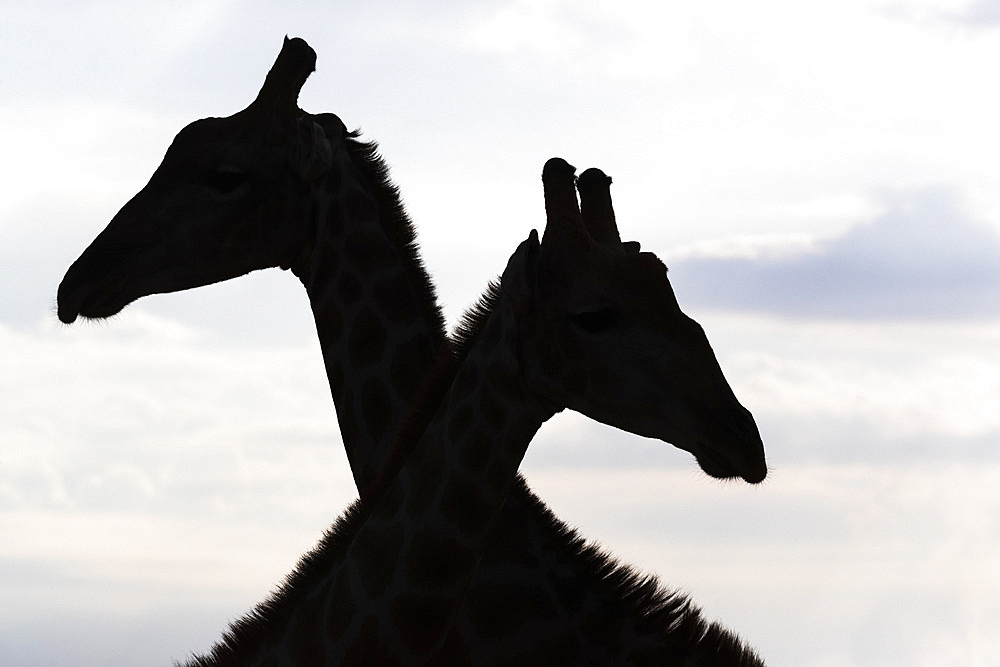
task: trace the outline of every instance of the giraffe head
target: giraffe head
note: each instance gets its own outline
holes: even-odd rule
[[[114,315],[131,302],[149,294],[178,291],[233,278],[261,268],[293,266],[309,239],[303,202],[311,201],[307,194],[330,171],[334,155],[343,147],[348,131],[334,114],[307,115],[296,106],[299,90],[315,66],[316,54],[302,39],[287,38],[255,101],[242,111],[226,118],[207,118],[193,122],[178,133],[147,185],[122,207],[109,224],[69,269],[58,290],[58,316],[66,324],[78,317],[101,318]]]
[[[525,385],[557,408],[571,408],[602,422],[644,436],[661,439],[693,454],[704,472],[716,478],[740,477],[753,484],[763,480],[767,472],[762,441],[750,412],[740,404],[726,380],[702,328],[680,310],[662,262],[650,252],[640,252],[638,243],[621,243],[610,199],[610,178],[595,168],[584,172],[574,184],[574,168],[559,158],[552,158],[543,171],[547,223],[541,245],[534,232],[514,256],[503,277],[505,298],[513,298],[518,316],[522,375]]]

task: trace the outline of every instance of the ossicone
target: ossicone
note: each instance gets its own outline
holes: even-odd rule
[[[268,110],[283,113],[294,114],[298,108],[297,101],[299,93],[309,75],[315,70],[316,52],[301,38],[288,38],[286,35],[281,50],[266,77],[263,85],[252,107],[261,110]]]
[[[619,252],[624,252],[617,226],[610,193],[610,185],[613,180],[598,168],[590,168],[583,172],[576,181],[580,196],[581,216],[585,227],[594,241],[598,244]]]

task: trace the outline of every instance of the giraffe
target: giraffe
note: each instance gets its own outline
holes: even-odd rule
[[[729,387],[703,379],[722,377],[700,327],[680,311],[661,262],[653,254],[626,250],[618,238],[608,194],[609,178],[594,168],[580,175],[582,209],[577,207],[573,167],[555,157],[543,169],[547,221],[542,243],[534,230],[512,256],[500,280],[465,317],[455,345],[427,375],[422,406],[406,419],[400,443],[416,439],[382,475],[356,516],[341,524],[278,596],[241,625],[209,657],[195,659],[193,665],[248,664],[476,664],[462,646],[444,642],[528,444],[544,422],[567,407],[632,432],[671,441],[721,469],[753,468],[744,451],[746,424],[719,422],[716,405]],[[616,656],[593,656],[565,646],[559,659],[572,663],[603,659],[615,664],[755,664],[756,657],[735,642],[699,644],[681,633],[678,641],[657,646],[628,646]],[[679,626],[692,624],[680,613]]]
[[[414,231],[375,145],[358,142],[335,114],[303,114],[296,104],[299,90],[314,67],[316,55],[302,39],[287,39],[253,104],[228,118],[206,118],[190,124],[177,135],[150,181],[119,212],[67,272],[58,290],[58,317],[62,322],[111,316],[142,295],[183,290],[222,281],[268,267],[290,269],[304,285],[310,301],[346,453],[361,497],[385,458],[397,426],[426,370],[445,340],[445,326],[431,282],[417,251]]]
[[[69,323],[78,315],[103,318],[145,294],[182,289],[230,278],[267,265],[293,269],[309,294],[348,455],[362,498],[370,497],[375,474],[389,457],[391,438],[413,398],[417,381],[444,340],[442,320],[428,279],[417,256],[412,229],[373,144],[361,144],[333,114],[309,115],[296,108],[298,91],[313,68],[315,55],[302,40],[287,40],[255,103],[230,118],[198,120],[179,134],[150,183],[130,201],[74,265],[59,288],[59,317]],[[729,635],[717,625],[706,626],[686,598],[664,591],[653,578],[643,577],[614,562],[555,518],[518,476],[503,508],[445,646],[463,646],[477,664],[498,660],[516,646],[518,655],[542,655],[565,643],[584,646],[591,655],[614,655],[622,644],[677,642],[678,628],[685,628],[694,644]],[[746,464],[748,481],[764,476],[763,457],[755,427],[747,412],[747,438],[760,450],[758,463]],[[699,461],[709,474],[725,474],[709,459]],[[582,317],[596,327],[605,314],[597,312]],[[116,251],[130,258],[114,264]],[[616,628],[595,634],[591,628]]]
[[[573,167],[556,157],[543,170],[547,220],[542,244],[534,230],[513,255],[498,285],[493,285],[466,318],[457,336],[459,342],[428,375],[422,410],[409,416],[400,439],[405,444],[408,430],[420,433],[376,488],[347,527],[342,522],[332,538],[306,560],[311,565],[263,610],[232,632],[227,641],[193,664],[448,664],[472,662],[460,645],[442,646],[527,446],[542,423],[566,407],[632,432],[667,439],[701,457],[712,451],[712,465],[745,467],[742,425],[734,422],[720,428],[715,406],[721,386],[701,379],[719,371],[706,340],[695,355],[675,355],[677,346],[689,351],[692,339],[705,341],[698,325],[680,311],[660,260],[650,253],[628,253],[617,239],[607,188],[611,180],[595,169],[581,174],[582,211],[577,208]],[[683,641],[659,646],[630,646],[612,662],[640,664],[718,664],[718,659],[751,662],[755,657],[739,646],[692,646]],[[596,657],[564,649],[562,661],[589,661]],[[697,417],[705,407],[712,415],[702,425]]]

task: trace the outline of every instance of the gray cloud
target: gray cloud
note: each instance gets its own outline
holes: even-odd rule
[[[1000,239],[992,230],[969,217],[953,194],[943,189],[928,189],[908,194],[876,220],[821,243],[812,250],[791,256],[743,258],[699,256],[671,262],[671,276],[684,304],[809,318],[922,320],[992,318],[1000,314]]]
[[[914,3],[900,2],[884,5],[879,12],[882,16],[923,27],[958,26],[970,30],[988,30],[1000,27],[1000,0],[975,0],[962,7],[946,10],[937,10],[919,6]]]
[[[1000,0],[979,0],[960,11],[946,14],[947,18],[953,22],[971,28],[995,28],[1000,26]]]

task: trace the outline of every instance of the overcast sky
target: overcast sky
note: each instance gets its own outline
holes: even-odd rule
[[[210,288],[143,299],[107,323],[59,326],[54,315],[55,290],[67,267],[154,170],[175,133],[192,119],[236,113],[253,99],[286,34],[307,39],[319,61],[299,100],[308,112],[332,112],[380,143],[419,232],[423,253],[451,322],[473,300],[531,228],[544,226],[539,170],[553,154],[610,173],[621,233],[665,259],[681,306],[704,325],[730,382],[761,428],[773,473],[760,487],[712,482],[684,452],[564,414],[545,426],[530,448],[522,470],[555,512],[618,555],[691,594],[709,616],[734,628],[773,665],[990,665],[1000,660],[1000,150],[1000,1],[693,2],[561,1],[308,4],[196,1],[158,9],[115,3],[0,2],[0,589],[0,663],[7,665],[163,664],[209,647],[226,625],[266,595],[354,496],[304,291],[293,276],[273,269]]]

